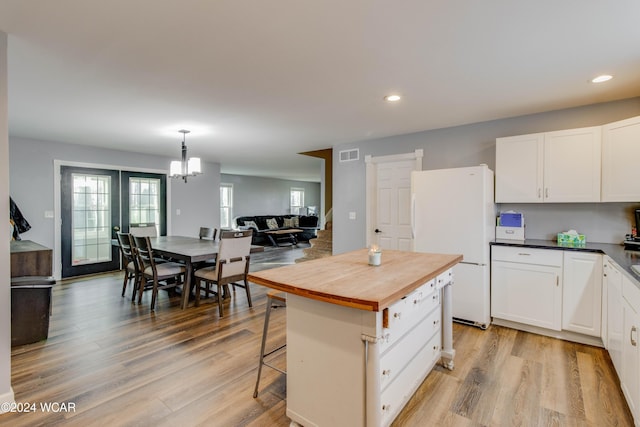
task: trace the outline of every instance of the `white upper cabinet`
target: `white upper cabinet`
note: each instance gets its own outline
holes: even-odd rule
[[[496,139],[496,166],[495,183],[496,187],[495,198],[497,203],[508,202],[542,202],[543,173],[544,133],[533,134],[501,138]]]
[[[640,181],[635,177],[640,159],[640,116],[616,122],[603,126],[602,157],[602,202],[635,202],[640,201]]]
[[[601,126],[501,138],[496,139],[496,203],[575,202],[600,202],[601,144]]]
[[[544,154],[544,202],[600,202],[601,150],[601,126],[552,132],[545,133]]]

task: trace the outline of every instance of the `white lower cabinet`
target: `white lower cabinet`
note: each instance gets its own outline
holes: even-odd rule
[[[606,299],[607,303],[607,330],[605,347],[607,348],[613,364],[617,372],[620,373],[622,368],[622,346],[623,324],[623,308],[622,285],[622,275],[613,262],[607,257],[605,261],[604,275],[607,285],[607,295]]]
[[[639,425],[640,417],[640,354],[638,340],[638,330],[640,327],[640,291],[628,278],[623,276],[622,284],[623,302],[623,323],[622,346],[622,373],[619,375],[622,389],[635,421],[635,425]]]
[[[492,246],[491,293],[491,310],[492,317],[554,330],[560,330],[562,323],[562,251],[556,251],[518,247]]]
[[[562,329],[596,337],[601,337],[602,287],[602,255],[594,253],[571,251],[564,251],[563,274],[562,319]]]
[[[602,295],[603,263],[601,254],[567,250],[557,250],[502,246],[494,245],[492,249],[491,311],[494,318],[556,331],[568,331],[599,338],[601,337],[602,313]]]

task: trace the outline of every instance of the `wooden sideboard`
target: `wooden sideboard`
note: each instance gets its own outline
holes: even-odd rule
[[[34,276],[52,276],[52,250],[46,247],[29,240],[22,240],[20,241],[10,241],[11,272],[11,277]]]

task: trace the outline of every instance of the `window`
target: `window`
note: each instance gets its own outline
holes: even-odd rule
[[[305,192],[304,188],[291,188],[290,193],[290,214],[300,214],[302,209],[304,206],[304,192]]]
[[[129,177],[129,223],[137,224],[140,223],[152,223],[156,225],[157,235],[160,235],[159,225],[160,221],[160,197],[161,193],[160,188],[161,184],[160,179],[136,177]]]
[[[224,184],[224,183],[220,185],[220,224],[221,228],[232,228],[233,208],[233,184]]]

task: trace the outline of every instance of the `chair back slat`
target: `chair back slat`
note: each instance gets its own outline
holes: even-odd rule
[[[223,278],[237,275],[244,274],[249,260],[251,241],[253,230],[244,230],[240,231],[224,231],[221,233],[219,250],[216,263],[216,270],[219,270],[221,262],[225,264],[222,270]]]
[[[134,223],[129,225],[130,231],[131,236],[143,237],[157,237],[157,231],[156,224],[152,223]]]
[[[140,268],[143,272],[147,267],[151,266],[155,274],[156,267],[153,256],[153,252],[150,241],[148,236],[139,237],[141,236],[132,236],[135,243],[135,251],[137,255]]]
[[[126,233],[117,232],[116,235],[119,246],[122,253],[126,259],[130,260],[134,256],[132,251],[130,239],[130,234]]]

